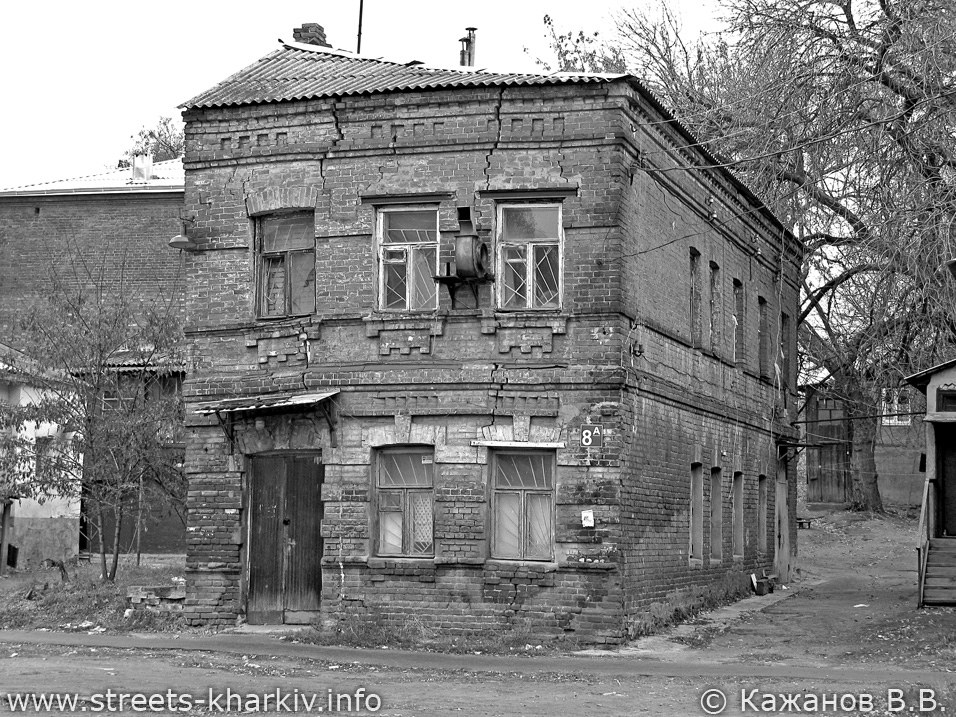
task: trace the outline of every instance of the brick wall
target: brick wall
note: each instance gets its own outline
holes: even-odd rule
[[[620,642],[634,616],[652,602],[688,585],[704,586],[773,564],[773,490],[768,505],[768,545],[762,553],[756,540],[756,475],[775,476],[776,450],[793,397],[757,371],[756,354],[735,362],[730,321],[733,277],[747,280],[747,347],[756,346],[756,296],[768,298],[774,318],[788,308],[795,315],[798,254],[773,222],[755,210],[747,192],[713,171],[654,172],[689,153],[632,88],[622,83],[540,88],[472,88],[187,111],[186,209],[199,250],[187,253],[189,330],[195,366],[185,386],[188,403],[270,392],[335,389],[328,422],[307,413],[268,415],[235,424],[231,443],[214,420],[188,413],[187,470],[191,477],[187,613],[195,623],[230,622],[244,611],[248,512],[245,457],[272,450],[321,450],[324,467],[321,618],[326,624],[367,615],[395,624],[414,617],[457,631],[525,625],[550,634],[570,633],[599,642]],[[564,287],[561,311],[508,313],[494,310],[493,284],[479,286],[477,304],[457,308],[442,288],[437,313],[397,315],[377,311],[376,207],[417,194],[438,208],[441,262],[452,261],[458,206],[473,206],[479,234],[493,244],[496,202],[508,201],[512,189],[562,205]],[[555,450],[554,560],[518,562],[490,559],[489,470],[494,441],[562,445]],[[391,445],[433,446],[435,559],[400,559],[375,555],[373,470],[376,451]],[[313,316],[266,322],[255,319],[254,217],[311,206],[316,212],[316,310]],[[731,559],[692,565],[687,556],[690,464],[722,465],[728,487],[734,470],[745,472],[746,552],[740,560]],[[691,246],[720,268],[722,285],[712,314],[716,340],[693,349],[688,334],[688,253]],[[581,447],[581,426],[598,423],[606,428],[603,447]],[[595,513],[594,527],[582,526],[583,510]],[[729,486],[720,498],[729,516]]]
[[[0,197],[0,326],[5,342],[16,344],[15,326],[28,304],[49,291],[52,275],[69,284],[82,279],[79,260],[88,262],[94,272],[103,267],[106,286],[118,286],[121,280],[145,299],[178,295],[183,289],[183,272],[180,254],[168,247],[168,240],[182,231],[179,216],[183,199],[182,191],[159,194],[50,195],[31,197]]]

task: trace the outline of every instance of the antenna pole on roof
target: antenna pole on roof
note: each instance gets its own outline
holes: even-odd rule
[[[357,35],[357,45],[356,54],[361,54],[362,27],[363,17],[364,0],[359,0],[358,32]]]

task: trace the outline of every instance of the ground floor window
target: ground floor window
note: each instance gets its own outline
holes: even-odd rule
[[[378,555],[398,555],[418,557],[434,555],[433,524],[433,452],[429,449],[395,449],[379,452],[376,463],[376,471],[378,538]]]
[[[702,463],[695,462],[691,466],[689,530],[689,555],[691,560],[701,560],[703,555],[703,484]]]
[[[493,482],[493,533],[492,556],[498,558],[534,560],[551,560],[553,555],[554,453],[498,451],[494,454],[492,462]]]

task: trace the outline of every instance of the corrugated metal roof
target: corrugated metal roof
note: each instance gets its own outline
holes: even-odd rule
[[[222,400],[203,404],[194,412],[201,415],[208,415],[216,413],[228,413],[249,412],[267,409],[273,409],[297,406],[308,406],[315,405],[339,393],[339,389],[325,392],[307,393],[300,394],[264,395]]]
[[[430,68],[412,63],[407,64],[360,56],[328,48],[285,42],[282,47],[183,104],[183,108],[202,108],[254,104],[393,91],[486,86],[517,86],[580,83],[596,83],[625,76],[613,75],[558,73],[547,75],[490,72],[470,69],[459,70]]]
[[[603,73],[555,73],[546,75],[429,68],[413,62],[403,63],[359,56],[348,52],[324,47],[284,42],[281,47],[183,104],[182,108],[211,108],[398,91],[463,87],[496,87],[598,83],[624,80],[639,91],[644,98],[684,135],[688,147],[700,151],[708,162],[720,171],[724,171],[750,199],[758,204],[766,216],[789,233],[788,229],[770,209],[766,201],[730,167],[713,154],[675,114],[638,78],[632,75]]]
[[[132,168],[111,170],[106,172],[73,178],[62,179],[0,190],[0,196],[72,195],[80,194],[128,193],[184,191],[184,172],[182,158],[153,163],[150,180],[133,182],[132,177]]]

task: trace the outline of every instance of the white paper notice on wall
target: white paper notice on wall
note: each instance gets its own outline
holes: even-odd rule
[[[581,519],[582,527],[589,528],[594,528],[594,512],[592,509],[588,509],[581,512]]]

